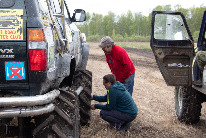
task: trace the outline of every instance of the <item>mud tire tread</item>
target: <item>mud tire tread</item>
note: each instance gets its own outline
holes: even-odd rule
[[[47,137],[54,138],[62,138],[73,137],[77,138],[80,137],[80,122],[79,107],[79,103],[77,95],[76,97],[73,91],[62,92],[61,90],[60,95],[54,102],[56,106],[54,111],[52,113],[45,115],[39,116],[35,119],[39,122],[36,123],[38,124],[34,130],[33,133],[33,137],[39,138],[40,137],[49,138]]]
[[[179,121],[184,123],[187,124],[197,124],[195,123],[199,122],[201,114],[201,107],[202,109],[201,103],[202,103],[200,99],[201,99],[200,94],[201,93],[190,86],[189,87],[177,86],[179,87],[175,87],[175,104],[176,114],[178,118]]]
[[[91,102],[92,85],[92,73],[90,71],[86,70],[78,70],[74,75],[74,77],[73,86],[76,87],[82,86],[83,88],[83,89],[79,96],[80,108],[80,121],[82,126],[87,125],[88,125],[91,117],[91,108],[90,110]]]

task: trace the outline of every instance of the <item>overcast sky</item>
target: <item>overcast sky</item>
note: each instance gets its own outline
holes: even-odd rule
[[[107,15],[109,11],[113,12],[117,15],[120,15],[124,13],[126,14],[128,10],[132,11],[132,13],[141,12],[143,15],[148,16],[149,14],[156,6],[161,5],[167,5],[169,4],[173,6],[179,4],[184,8],[200,7],[200,5],[206,6],[206,0],[68,0],[68,5],[71,13],[72,13],[74,9],[83,9],[87,12],[92,13],[96,13],[100,14]]]

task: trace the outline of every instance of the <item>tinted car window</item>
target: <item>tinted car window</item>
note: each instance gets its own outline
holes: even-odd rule
[[[15,4],[15,0],[1,0],[0,3],[0,8],[6,8],[11,7]]]

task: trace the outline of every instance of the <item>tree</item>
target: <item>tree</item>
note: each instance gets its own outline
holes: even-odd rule
[[[128,11],[127,14],[124,14],[116,16],[114,12],[108,12],[108,14],[104,16],[101,14],[91,13],[93,14],[87,13],[87,21],[83,23],[78,25],[81,31],[85,33],[88,39],[88,37],[92,38],[93,41],[98,40],[104,36],[110,36],[114,39],[121,41],[126,38],[131,41],[136,40],[147,40],[149,41],[148,37],[149,38],[151,31],[151,18],[152,14],[150,12],[149,16],[144,16],[141,12],[135,13],[134,14],[130,11]],[[177,5],[172,9],[171,5],[159,5],[154,8],[153,11],[177,11],[183,13],[186,19],[188,25],[193,36],[195,32],[195,38],[196,38],[200,28],[203,14],[206,8],[206,7],[202,5],[199,7],[193,7],[188,9],[184,9],[181,5]]]
[[[194,7],[190,9],[190,17],[186,20],[188,20],[189,27],[192,34],[193,34],[193,36],[195,31],[199,31],[199,30],[201,26],[202,18],[206,7],[199,6],[201,7],[197,8],[194,8]]]
[[[113,12],[109,12],[108,15],[104,16],[103,19],[103,24],[102,22],[103,30],[103,35],[106,36],[111,36],[112,34],[112,32],[114,28],[115,14]]]

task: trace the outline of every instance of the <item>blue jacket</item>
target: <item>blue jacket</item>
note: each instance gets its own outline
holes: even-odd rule
[[[93,100],[95,100],[101,102],[107,102],[107,104],[103,105],[99,104],[95,104],[95,108],[97,109],[110,110],[116,110],[127,114],[133,117],[136,117],[137,115],[138,109],[133,99],[129,93],[126,89],[123,84],[118,81],[111,87],[111,88],[107,90],[107,94],[104,96],[99,96],[93,95]]]

